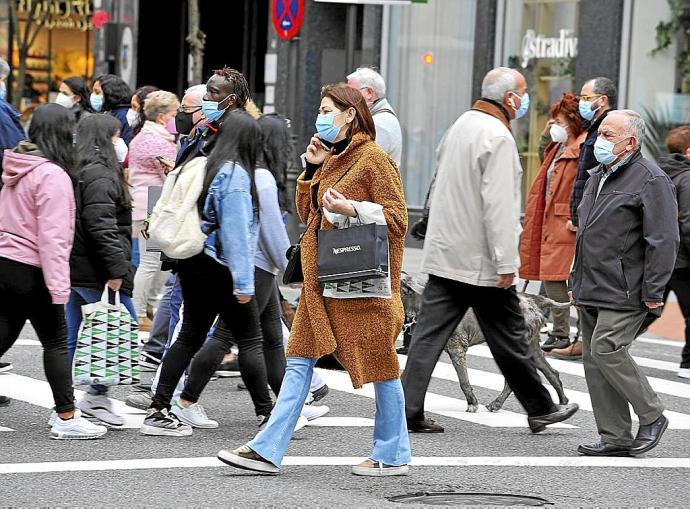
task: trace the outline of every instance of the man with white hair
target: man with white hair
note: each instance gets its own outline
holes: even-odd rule
[[[399,121],[395,112],[386,98],[386,85],[382,76],[372,68],[361,67],[347,77],[347,83],[353,88],[359,89],[371,111],[376,129],[376,142],[396,163],[399,168],[402,158],[402,134]]]
[[[543,385],[532,361],[533,352],[527,338],[528,333],[513,281],[519,265],[520,205],[522,173],[517,147],[511,131],[510,121],[523,116],[530,106],[525,78],[516,70],[500,67],[489,72],[482,83],[482,98],[458,119],[449,130],[440,150],[439,163],[425,240],[422,268],[429,276],[402,380],[405,393],[408,428],[411,432],[442,433],[443,427],[424,417],[424,398],[433,370],[448,340],[471,306],[494,358],[517,398],[527,412],[529,427],[533,433],[542,432],[547,425],[566,420],[577,411],[578,405],[556,405]]]
[[[655,164],[642,156],[640,146],[645,133],[645,123],[639,114],[631,110],[611,110],[599,127],[593,153],[600,165],[591,169],[577,213],[579,217],[575,259],[570,279],[571,298],[580,311],[585,374],[600,439],[597,443],[580,445],[577,453],[590,456],[627,456],[645,453],[657,445],[668,424],[662,403],[629,353],[629,348],[648,313],[660,313],[666,285],[673,270],[679,241],[678,212],[675,189],[668,175]],[[639,417],[638,434],[633,438],[629,404]]]
[[[19,120],[20,115],[13,106],[6,101],[7,93],[7,79],[10,73],[10,68],[7,62],[0,58],[0,176],[2,172],[2,167],[3,153],[5,149],[14,149],[18,143],[26,138],[24,131]],[[3,183],[0,180],[0,189]]]

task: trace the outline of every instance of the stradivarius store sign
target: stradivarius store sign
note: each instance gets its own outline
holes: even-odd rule
[[[535,30],[530,29],[525,32],[522,42],[522,67],[526,68],[532,59],[542,59],[575,58],[577,54],[578,39],[572,30],[566,29],[561,29],[558,37],[548,37],[541,34],[537,34]]]

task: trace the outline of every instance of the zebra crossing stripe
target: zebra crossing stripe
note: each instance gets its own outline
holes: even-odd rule
[[[463,400],[427,392],[425,400],[425,410],[437,414],[490,427],[519,428],[528,427],[526,415],[504,410],[492,413],[483,408],[475,413],[466,413],[467,403]],[[373,384],[368,384],[360,389],[354,389],[349,377],[346,373],[316,368],[321,376],[330,388],[339,391],[371,398],[375,397]],[[552,426],[560,428],[577,428],[572,425],[561,423]]]
[[[421,456],[412,458],[411,467],[469,467],[474,466],[515,467],[591,468],[664,469],[690,469],[690,458],[628,458],[604,457],[600,458],[573,456],[533,456],[461,457],[427,457]],[[150,458],[136,459],[26,463],[12,463],[0,464],[0,475],[17,474],[29,474],[59,472],[115,471],[154,469],[205,468],[230,468],[215,457],[187,457],[185,458]],[[357,464],[362,461],[364,457],[336,456],[286,456],[283,461],[283,466],[349,466]]]

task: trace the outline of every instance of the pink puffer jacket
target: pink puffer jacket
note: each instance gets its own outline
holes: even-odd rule
[[[74,238],[75,218],[75,201],[72,183],[67,173],[60,167],[42,157],[28,153],[20,153],[5,149],[2,180],[4,185],[0,194],[0,257],[42,268],[45,282],[54,304],[67,304],[70,292],[70,271],[69,260]],[[19,147],[33,147],[29,143]]]

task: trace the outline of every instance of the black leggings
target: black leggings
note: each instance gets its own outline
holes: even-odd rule
[[[54,305],[45,283],[42,270],[37,267],[0,257],[0,358],[14,345],[28,318],[34,328],[43,348],[43,360],[46,377],[52,391],[57,413],[68,412],[74,410],[74,395],[72,387],[72,375],[67,352],[67,332],[64,305]]]
[[[261,330],[263,334],[263,342],[237,337],[222,317],[218,321],[215,331],[194,358],[182,398],[195,403],[213,374],[221,364],[224,355],[229,351],[231,343],[236,343],[239,350],[238,361],[242,378],[252,399],[257,415],[267,415],[271,411],[273,404],[268,388],[269,384],[275,395],[279,393],[285,371],[286,361],[283,345],[280,302],[274,275],[256,267],[255,272],[255,299],[260,317]]]
[[[254,298],[247,304],[240,304],[233,294],[233,282],[230,269],[203,253],[189,259],[178,261],[178,275],[181,285],[184,304],[183,320],[177,341],[172,345],[163,361],[158,387],[151,406],[155,408],[168,408],[176,385],[192,359],[205,343],[207,335],[215,319],[219,315],[228,325],[238,343],[249,344],[255,343],[260,345],[262,341],[257,306]],[[181,396],[182,399],[193,402],[198,401],[198,387],[203,387],[217,367],[217,365],[208,371],[208,363],[202,359],[195,369],[190,370],[187,386]]]

